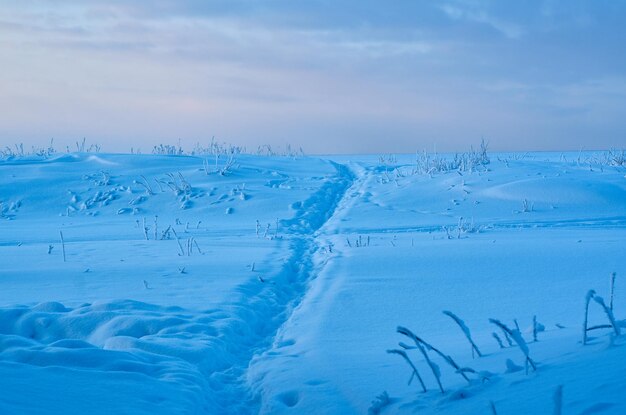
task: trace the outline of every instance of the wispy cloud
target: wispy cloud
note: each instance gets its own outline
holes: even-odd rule
[[[195,139],[217,135],[234,141],[289,140],[315,151],[333,151],[341,141],[341,150],[372,151],[390,144],[409,151],[439,142],[438,149],[458,149],[483,136],[498,137],[503,148],[519,145],[521,125],[532,121],[537,139],[525,142],[540,146],[550,143],[561,122],[565,131],[588,131],[604,121],[605,136],[625,134],[623,84],[626,77],[626,56],[620,53],[626,34],[619,17],[626,17],[626,7],[596,6],[592,3],[569,7],[570,2],[540,1],[521,4],[473,0],[449,0],[445,5],[405,0],[383,5],[368,1],[324,2],[221,0],[204,1],[66,0],[61,5],[39,0],[27,0],[6,5],[0,11],[0,109],[2,113],[0,140],[57,136],[95,136],[125,144],[131,135],[139,140]],[[569,117],[576,112],[584,117]]]
[[[475,23],[484,24],[494,29],[498,32],[509,38],[514,39],[520,38],[524,33],[523,27],[519,24],[507,21],[492,15],[486,10],[475,7],[463,7],[449,4],[445,4],[440,7],[450,18],[457,20],[464,20]]]

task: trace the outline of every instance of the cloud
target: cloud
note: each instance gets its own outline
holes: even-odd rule
[[[488,11],[475,7],[465,8],[455,5],[445,4],[440,7],[449,17],[455,20],[463,20],[486,25],[494,29],[508,38],[513,39],[519,39],[525,32],[521,25],[493,16]]]
[[[554,136],[560,126],[574,135],[595,129],[617,136],[626,132],[622,81],[626,73],[626,57],[620,53],[626,32],[619,17],[626,14],[621,8],[592,6],[567,8],[564,2],[502,2],[450,0],[444,5],[404,0],[386,4],[368,1],[312,2],[233,0],[196,1],[68,0],[59,5],[40,0],[23,0],[0,9],[0,90],[0,110],[4,111],[0,141],[19,137],[101,136],[125,145],[129,136],[142,141],[216,136],[246,144],[274,138],[321,151],[381,149],[387,144],[410,151],[429,147],[437,140],[439,149],[463,149],[483,136],[498,138],[503,148],[519,146],[525,124],[531,123],[537,141],[525,141],[539,147],[560,142]]]

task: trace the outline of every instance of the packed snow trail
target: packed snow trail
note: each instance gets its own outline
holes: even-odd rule
[[[333,163],[337,171],[336,176],[329,178],[321,188],[299,206],[298,214],[292,219],[283,221],[282,225],[287,226],[290,256],[285,262],[280,273],[267,278],[261,283],[254,281],[239,288],[242,295],[241,303],[234,306],[232,323],[222,329],[224,343],[230,345],[229,352],[232,356],[232,366],[223,372],[211,374],[211,378],[219,382],[223,386],[216,393],[215,399],[221,413],[258,413],[260,400],[250,389],[246,381],[246,371],[255,355],[259,355],[271,346],[280,327],[289,317],[304,296],[311,280],[315,278],[318,269],[314,263],[313,257],[319,248],[317,241],[317,233],[334,215],[353,179],[351,171],[343,165]]]
[[[325,217],[324,221],[314,221],[318,226],[314,229],[308,228],[309,232],[306,239],[308,247],[307,263],[309,271],[306,290],[301,290],[301,294],[292,311],[283,322],[292,325],[298,323],[292,320],[294,313],[298,313],[302,301],[306,299],[307,303],[316,302],[320,308],[316,309],[316,313],[325,314],[324,306],[328,303],[328,298],[332,296],[334,291],[331,287],[338,279],[317,279],[328,264],[340,255],[334,246],[337,242],[336,237],[340,224],[362,196],[365,188],[372,177],[367,174],[367,170],[358,164],[352,162],[350,166],[336,164],[338,170],[342,172],[349,187],[344,189],[342,198],[336,203],[332,212]],[[277,330],[273,344],[263,354],[256,354],[250,366],[247,376],[249,386],[260,402],[259,414],[268,414],[280,412],[282,408],[294,408],[299,402],[299,393],[296,389],[278,390],[262,382],[265,377],[271,377],[273,370],[273,363],[282,359],[290,359],[302,357],[298,355],[285,355],[284,348],[294,345],[297,340],[289,337],[284,333],[288,326],[284,325]],[[342,403],[338,402],[339,406],[332,409],[336,413],[343,413]],[[320,327],[310,326],[308,330],[315,331]]]

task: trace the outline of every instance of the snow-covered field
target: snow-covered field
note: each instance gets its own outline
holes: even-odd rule
[[[626,165],[599,153],[489,154],[490,163],[449,167],[425,156],[374,157],[270,157],[238,155],[231,164],[223,157],[129,155],[80,153],[8,158],[0,161],[0,414],[68,414],[367,413],[518,414],[554,412],[562,399],[562,414],[626,414],[626,334],[626,296]],[[591,288],[598,292],[589,303],[589,326],[608,326],[588,332],[587,345],[582,345],[586,295]],[[396,331],[399,325],[417,335],[431,364],[423,356],[413,339]],[[405,352],[422,379],[423,387],[401,355],[387,350]],[[511,330],[511,345],[500,328],[488,319],[498,319]],[[467,328],[482,357],[474,353],[460,325]],[[616,273],[613,298],[610,293],[611,273]],[[444,310],[460,317],[459,326]],[[440,349],[447,360],[424,344]],[[525,351],[537,368],[527,365]]]

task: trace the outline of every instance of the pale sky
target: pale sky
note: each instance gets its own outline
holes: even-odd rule
[[[501,1],[331,0],[154,0],[68,0],[64,1],[0,0],[0,143],[3,147],[17,142],[45,146],[53,136],[60,147],[84,138],[108,151],[129,151],[131,146],[148,152],[154,144],[207,143],[212,138],[254,149],[261,144],[302,146],[307,153],[394,153],[420,150],[461,151],[485,138],[493,150],[569,150],[626,147],[626,0]]]

